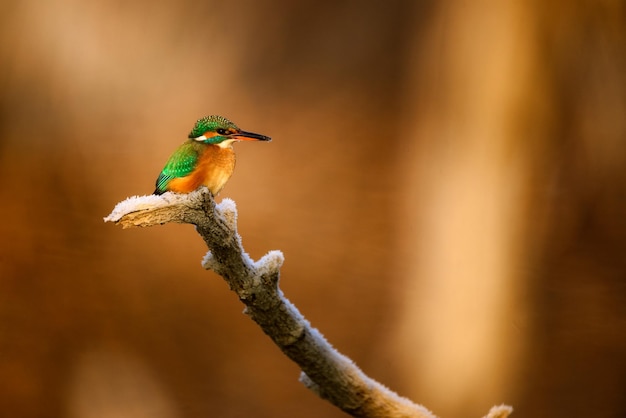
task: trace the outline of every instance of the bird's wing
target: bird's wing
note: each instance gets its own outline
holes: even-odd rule
[[[170,181],[175,178],[184,177],[192,173],[198,161],[198,153],[192,143],[185,143],[171,155],[165,166],[157,179],[155,194],[161,194],[167,191],[167,186]]]

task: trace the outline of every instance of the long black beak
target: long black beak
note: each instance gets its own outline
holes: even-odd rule
[[[250,132],[243,131],[239,131],[239,132],[229,135],[232,137],[236,139],[237,140],[252,140],[267,141],[271,141],[271,138],[263,135]]]

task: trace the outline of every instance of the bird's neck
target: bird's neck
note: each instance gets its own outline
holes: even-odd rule
[[[232,144],[236,141],[232,139],[228,139],[230,140],[225,140],[215,145],[223,149],[232,149]]]

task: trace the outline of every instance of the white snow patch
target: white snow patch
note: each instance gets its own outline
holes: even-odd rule
[[[221,202],[215,206],[215,207],[223,213],[232,212],[237,212],[236,204],[235,201],[230,198],[223,198]]]
[[[262,274],[268,273],[269,274],[278,272],[282,266],[284,262],[284,256],[281,250],[277,250],[270,251],[260,259],[254,263],[256,269]]]
[[[118,203],[110,214],[104,218],[104,222],[116,222],[123,216],[129,213],[138,211],[166,206],[170,205],[170,201],[164,198],[164,195],[146,195],[144,196],[132,196]]]

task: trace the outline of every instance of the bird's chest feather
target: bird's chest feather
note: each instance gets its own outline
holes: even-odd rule
[[[231,176],[233,172],[235,164],[235,154],[231,147],[226,148],[222,148],[218,146],[210,146],[203,152],[198,161],[197,169],[195,171],[197,174],[196,181],[208,187],[214,194],[218,193]]]

